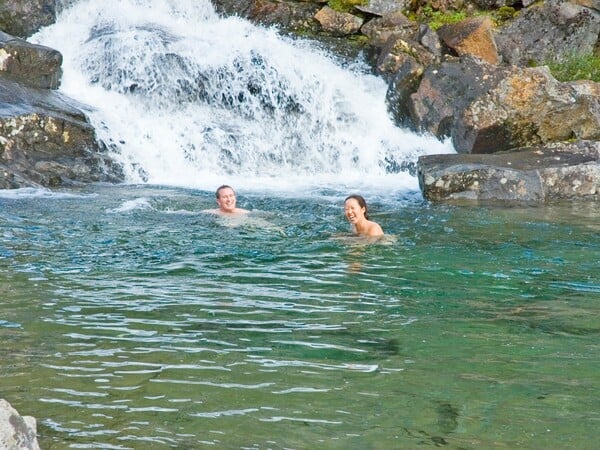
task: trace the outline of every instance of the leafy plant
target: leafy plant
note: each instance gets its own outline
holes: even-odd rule
[[[549,62],[546,64],[555,78],[560,81],[564,82],[585,79],[600,82],[600,57],[589,54],[575,54],[561,62]]]

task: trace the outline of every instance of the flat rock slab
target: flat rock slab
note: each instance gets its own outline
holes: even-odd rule
[[[572,143],[559,143],[537,148],[517,149],[513,151],[491,154],[460,154],[426,155],[419,158],[417,168],[420,187],[424,197],[432,201],[471,200],[487,200],[541,202],[552,200],[575,198],[600,199],[600,141],[579,141]]]

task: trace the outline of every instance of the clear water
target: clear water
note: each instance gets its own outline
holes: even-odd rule
[[[564,204],[524,208],[442,206],[428,205],[412,195],[372,198],[373,216],[393,238],[369,245],[349,235],[341,205],[346,192],[322,189],[295,195],[240,190],[239,206],[257,210],[244,220],[226,220],[200,212],[214,204],[212,191],[150,186],[99,186],[61,194],[25,190],[0,194],[0,393],[23,414],[37,416],[40,445],[45,449],[84,448],[120,449],[299,448],[413,449],[418,447],[596,449],[600,416],[600,278],[600,207],[596,204]]]
[[[30,190],[0,192],[0,393],[23,414],[36,416],[42,448],[156,449],[237,448],[415,449],[422,446],[467,449],[596,449],[599,420],[600,211],[597,204],[565,204],[525,208],[438,206],[424,203],[408,170],[420,154],[453,152],[451,144],[395,127],[385,105],[386,86],[359,63],[339,62],[313,44],[292,40],[239,19],[218,17],[208,0],[68,0],[55,24],[31,39],[60,50],[64,57],[61,92],[82,102],[101,139],[126,169],[127,186],[96,186],[62,193]],[[371,245],[351,236],[341,210],[344,196],[357,192],[366,196],[374,216],[389,236],[382,242]],[[247,219],[227,220],[200,212],[214,206],[214,189],[225,181],[237,188],[241,206],[255,211]]]

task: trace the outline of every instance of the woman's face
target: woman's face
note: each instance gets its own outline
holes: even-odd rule
[[[365,218],[364,216],[365,212],[365,208],[360,206],[357,200],[353,198],[351,198],[345,201],[345,215],[348,221],[353,224]]]

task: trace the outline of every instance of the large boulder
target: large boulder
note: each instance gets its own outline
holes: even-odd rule
[[[389,99],[395,97],[408,99],[408,104],[405,109],[410,112],[410,121],[416,130],[428,132],[439,137],[453,136],[459,118],[472,103],[498,84],[509,69],[486,64],[473,58],[449,58],[439,64],[432,64],[426,68],[417,90],[411,94],[396,95],[388,94]],[[468,152],[469,148],[462,150]]]
[[[0,0],[0,30],[4,31],[12,35],[26,38],[38,31],[41,27],[49,25],[55,22],[56,16],[56,0]]]
[[[572,139],[591,140],[600,139],[600,84],[592,81],[560,82],[553,78],[546,66],[528,69],[512,68],[492,90],[480,96],[467,107],[456,120],[453,135],[453,142],[459,152],[486,153],[518,147],[544,144]]]
[[[97,142],[94,129],[81,109],[74,106],[75,102],[54,91],[35,89],[22,85],[0,74],[0,189],[16,188],[30,186],[40,186],[55,187],[94,182],[118,182],[124,180],[121,168],[110,159],[101,145]]]
[[[452,60],[427,68],[416,92],[408,97],[411,120],[416,129],[429,132],[439,137],[450,136],[458,153],[489,153],[523,147],[573,139],[600,139],[600,84],[589,81],[562,83],[553,78],[546,67],[526,68],[490,65],[475,59],[463,58],[459,60]]]
[[[596,200],[600,199],[600,141],[580,141],[573,143],[556,143],[538,147],[516,149],[510,152],[503,152],[490,155],[463,155],[459,154],[441,155],[427,155],[419,157],[417,168],[420,187],[425,198],[434,201],[467,200],[486,200],[541,202],[563,199],[582,198]]]
[[[36,418],[29,416],[21,416],[5,399],[0,399],[0,448],[8,450],[40,450],[36,435]]]
[[[0,31],[0,71],[4,72],[16,79],[20,82],[36,88],[49,89],[58,89],[62,72],[61,68],[62,60],[62,55],[57,50],[40,45],[32,44],[22,39],[7,34]]]
[[[506,63],[521,66],[539,65],[551,62],[560,62],[575,54],[591,54],[595,50],[600,32],[600,13],[595,9],[580,5],[564,0],[550,0],[534,4],[527,8],[522,10],[521,14],[496,31],[495,39],[500,53]]]

